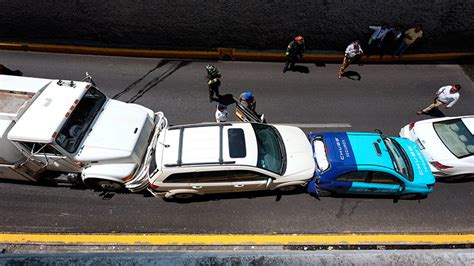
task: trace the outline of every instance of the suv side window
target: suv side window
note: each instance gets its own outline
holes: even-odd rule
[[[251,171],[239,170],[237,171],[231,171],[234,181],[238,182],[251,181],[265,181],[269,178],[268,177],[262,174],[255,172]]]
[[[193,175],[193,173],[178,173],[176,174],[172,174],[169,176],[164,180],[163,179],[163,183],[189,183],[191,182],[191,178]]]
[[[196,172],[192,178],[192,182],[197,183],[204,183],[225,182],[230,182],[232,181],[228,171],[212,171],[207,172]]]
[[[355,171],[351,172],[348,172],[341,175],[336,178],[337,181],[341,181],[358,182],[366,182],[368,175],[369,177],[369,172],[367,171]]]
[[[373,172],[372,175],[371,179],[367,182],[373,183],[384,184],[394,184],[399,185],[400,183],[400,182],[397,178],[392,175],[388,173],[382,172]]]

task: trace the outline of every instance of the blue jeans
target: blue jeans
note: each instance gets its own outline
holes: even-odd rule
[[[407,48],[408,48],[409,44],[406,44],[405,41],[402,41],[399,47],[395,52],[394,55],[400,56],[404,53]]]

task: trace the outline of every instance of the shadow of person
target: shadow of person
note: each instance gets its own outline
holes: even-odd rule
[[[439,118],[441,117],[445,117],[445,115],[442,111],[437,108],[435,108],[430,111],[425,113],[430,116]]]
[[[291,69],[290,70],[294,72],[298,72],[308,74],[310,72],[308,67],[304,66],[297,65],[295,66]]]
[[[233,95],[231,94],[226,94],[224,95],[219,95],[218,98],[214,98],[212,99],[220,104],[225,105],[230,105],[235,103],[235,99]]]
[[[361,76],[358,72],[354,71],[348,71],[344,73],[343,76],[349,79],[354,80],[360,81],[361,80]]]
[[[474,174],[464,174],[466,175],[449,176],[441,178],[437,178],[436,182],[447,183],[463,183],[474,182]]]

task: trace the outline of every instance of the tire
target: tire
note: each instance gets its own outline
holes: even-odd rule
[[[113,181],[104,179],[93,178],[89,178],[83,181],[89,187],[96,190],[107,191],[120,191],[124,189],[125,188],[123,184],[118,182]]]
[[[279,191],[283,193],[289,193],[294,192],[297,188],[297,186],[293,185],[288,185],[290,186],[285,186],[278,188]]]
[[[171,198],[171,199],[181,201],[185,201],[190,200],[196,197],[196,195],[192,193],[180,193],[173,195]]]
[[[326,190],[320,189],[318,189],[318,196],[321,197],[327,197],[332,195],[332,192]]]
[[[425,194],[425,196],[418,194],[413,193],[409,194],[401,195],[397,198],[404,200],[413,200],[422,199],[427,197]]]

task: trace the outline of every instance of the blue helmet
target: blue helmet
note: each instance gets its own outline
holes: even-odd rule
[[[242,100],[247,101],[252,98],[253,98],[253,96],[252,92],[246,92],[242,93]]]

